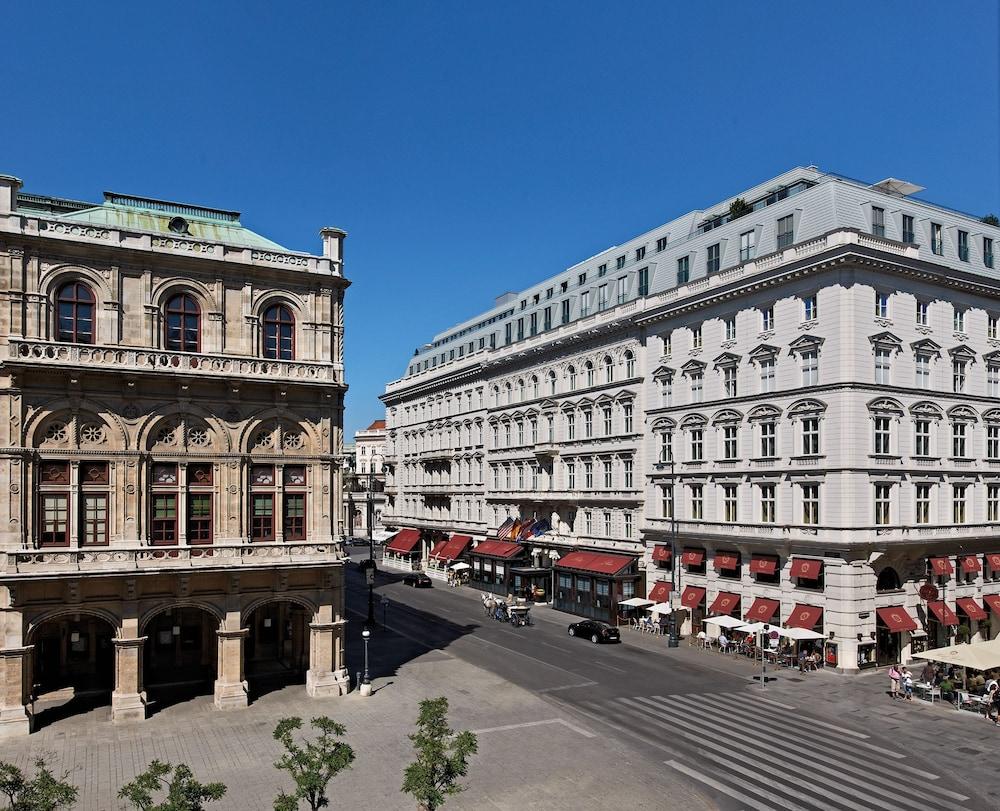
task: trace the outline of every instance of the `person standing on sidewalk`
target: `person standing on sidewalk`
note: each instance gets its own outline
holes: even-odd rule
[[[890,666],[888,673],[890,681],[890,695],[893,700],[897,699],[899,694],[899,689],[901,674],[896,664]]]
[[[901,679],[903,687],[904,696],[907,701],[912,701],[913,687],[913,677],[908,668],[904,666],[901,671]]]

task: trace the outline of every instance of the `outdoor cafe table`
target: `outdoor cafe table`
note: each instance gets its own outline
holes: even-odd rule
[[[913,687],[914,695],[921,700],[928,701],[933,704],[935,697],[939,702],[941,699],[941,693],[940,688],[928,683],[920,682],[914,682]]]

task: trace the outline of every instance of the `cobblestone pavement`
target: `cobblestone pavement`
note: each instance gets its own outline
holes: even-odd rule
[[[154,758],[189,764],[200,779],[225,781],[230,791],[213,809],[267,810],[285,778],[271,766],[279,751],[270,734],[280,716],[327,714],[346,725],[357,756],[356,765],[333,782],[334,807],[379,811],[415,807],[399,792],[403,769],[413,753],[408,739],[420,699],[443,694],[450,698],[452,726],[479,732],[480,749],[471,766],[468,791],[448,803],[454,809],[578,809],[584,799],[614,797],[615,805],[637,809],[663,808],[667,795],[691,811],[713,807],[702,796],[671,775],[650,768],[626,748],[592,728],[557,711],[541,699],[487,672],[435,650],[401,667],[392,677],[374,680],[375,695],[365,699],[354,693],[341,699],[311,700],[298,685],[264,695],[245,711],[217,712],[208,695],[164,709],[144,722],[129,726],[111,726],[107,706],[57,721],[26,738],[4,742],[2,758],[23,766],[42,753],[60,770],[68,770],[81,791],[80,810],[107,811],[121,808],[115,792]]]

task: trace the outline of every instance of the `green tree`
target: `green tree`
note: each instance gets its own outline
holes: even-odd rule
[[[981,222],[989,225],[996,226],[1000,226],[1000,218],[993,214],[988,214],[981,218]]]
[[[734,220],[744,216],[752,212],[753,208],[742,197],[734,199],[730,204],[729,211],[730,220]]]
[[[158,760],[153,760],[145,772],[136,777],[135,780],[121,787],[118,796],[129,803],[137,811],[203,811],[206,803],[221,799],[226,794],[226,786],[220,782],[203,784],[196,780],[190,768],[184,764],[179,764],[175,767]],[[153,794],[164,791],[166,795],[162,802],[154,802]]]
[[[417,724],[417,732],[408,736],[414,745],[416,760],[405,769],[402,791],[416,798],[420,811],[434,811],[443,805],[447,797],[461,792],[465,787],[459,784],[458,780],[467,774],[469,757],[478,751],[477,737],[467,730],[457,734],[447,725],[448,699],[443,697],[421,701]]]
[[[29,780],[20,769],[9,763],[0,761],[0,794],[7,797],[9,811],[54,811],[61,808],[67,808],[74,804],[78,795],[78,789],[73,785],[56,778],[48,768],[44,759],[35,759],[36,775]]]
[[[323,716],[311,719],[310,725],[320,733],[313,741],[305,740],[304,745],[294,740],[293,733],[302,727],[302,718],[294,717],[281,719],[273,732],[273,737],[280,742],[285,751],[279,760],[274,764],[277,769],[288,772],[295,784],[295,791],[291,794],[281,791],[274,801],[274,811],[297,811],[300,800],[305,800],[312,811],[326,807],[330,804],[326,794],[328,783],[339,773],[350,766],[355,757],[353,749],[346,743],[337,739],[346,733],[345,727],[329,718]]]

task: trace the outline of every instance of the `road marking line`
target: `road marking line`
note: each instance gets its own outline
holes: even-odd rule
[[[595,733],[590,732],[561,718],[551,719],[513,724],[483,729],[473,731],[473,734],[479,735],[484,734],[507,731],[543,725],[554,724],[560,724],[581,735],[588,738],[592,738],[596,737]]]
[[[779,702],[772,699],[760,696],[749,690],[745,694],[756,702],[760,702],[772,705],[787,710],[796,710],[797,707]]]
[[[718,738],[721,727],[727,730],[723,734],[743,742],[743,746],[732,741],[735,748],[750,747],[753,752],[779,750],[784,761],[798,761],[808,768],[828,772],[848,782],[854,782],[851,775],[858,773],[859,766],[866,771],[869,783],[861,785],[870,791],[884,795],[894,803],[899,801],[899,793],[910,793],[919,801],[926,800],[926,796],[901,784],[896,784],[871,772],[872,762],[858,758],[854,764],[838,758],[845,757],[836,752],[830,753],[811,749],[807,742],[794,740],[792,744],[777,741],[773,735],[768,739],[769,733],[751,728],[735,727],[717,719],[702,718],[685,715],[689,710],[684,707],[673,707],[641,698],[620,700],[628,705],[638,707],[634,711],[638,714],[648,713],[675,724],[692,728],[700,734]],[[963,802],[970,798],[932,786],[924,786],[924,791],[936,791]],[[885,789],[878,788],[871,783],[885,784]],[[830,768],[827,764],[835,764],[841,770]],[[916,769],[908,769],[920,775],[925,773]],[[892,768],[901,768],[901,764],[892,764]],[[737,730],[741,730],[748,734],[741,734]],[[812,755],[812,759],[801,756]],[[796,745],[799,749],[790,749]]]
[[[540,644],[560,651],[561,652],[572,655],[575,652],[566,648],[549,643],[544,641],[540,641]]]
[[[757,802],[746,797],[744,793],[746,789],[743,785],[737,790],[701,774],[694,770],[674,760],[663,762],[678,771],[736,800],[742,805],[761,811],[773,811],[772,807]],[[763,791],[754,792],[778,801],[779,807],[795,810],[795,806],[787,805],[778,798]]]
[[[818,726],[834,731],[847,736],[863,740],[869,740],[871,736],[812,718],[804,722],[799,715],[789,720],[801,726],[806,726],[811,730]],[[720,695],[719,699],[728,704],[734,704],[744,711],[747,709],[745,702],[739,701],[732,696]],[[906,755],[882,749],[869,743],[865,748],[871,748],[897,759],[902,759]],[[793,711],[797,708],[788,708]]]
[[[587,687],[596,685],[599,682],[590,681],[573,684],[540,689],[533,692],[541,694],[544,693],[548,693],[570,689]]]
[[[589,663],[595,666],[601,667],[620,673],[626,673],[627,671],[623,669],[610,665],[600,662],[592,661]]]

